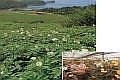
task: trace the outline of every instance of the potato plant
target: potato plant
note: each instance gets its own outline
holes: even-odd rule
[[[95,27],[91,26],[81,27],[73,27],[75,28],[69,27],[71,28],[64,27],[60,24],[65,21],[66,17],[65,15],[52,14],[36,15],[35,13],[35,15],[30,12],[23,12],[25,13],[18,11],[14,12],[1,12],[0,15],[0,80],[61,80],[62,76],[61,71],[61,65],[62,65],[61,61],[62,55],[61,53],[64,51],[76,50],[87,49],[90,51],[94,51],[95,49],[95,36],[96,30],[95,32]],[[43,23],[40,22],[43,21]]]

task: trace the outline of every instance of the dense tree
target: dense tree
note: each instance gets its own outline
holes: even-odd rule
[[[45,4],[45,2],[40,0],[29,0],[23,1],[25,0],[0,0],[0,9],[6,9],[13,8],[17,8],[26,7],[28,5],[41,5]]]
[[[68,17],[65,23],[65,26],[69,27],[76,26],[91,26],[96,25],[96,10],[95,6],[91,5],[91,6],[84,7],[80,9],[73,14],[70,14],[66,17]]]

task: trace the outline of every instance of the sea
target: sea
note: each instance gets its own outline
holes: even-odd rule
[[[80,6],[85,6],[93,4],[96,4],[96,0],[42,0],[49,3],[45,4],[46,5],[41,5],[37,6],[39,5],[35,6],[30,5],[26,8],[31,9],[39,9],[52,8],[58,8],[67,7]],[[51,3],[48,1],[53,1],[53,3]]]

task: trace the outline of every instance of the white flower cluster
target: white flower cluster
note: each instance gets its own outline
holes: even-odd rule
[[[57,34],[60,32],[54,31],[52,31],[52,33]]]
[[[56,53],[52,52],[48,52],[47,55],[54,55]]]
[[[36,57],[31,57],[31,60],[34,60],[32,61],[36,60]]]
[[[65,38],[62,38],[62,42],[63,41],[67,42],[67,38],[63,37]]]
[[[56,41],[60,39],[54,38],[53,37],[52,41]]]
[[[7,37],[9,35],[6,33],[4,33],[4,36]]]
[[[1,71],[1,75],[2,74],[5,72]]]
[[[12,31],[10,32],[14,32],[16,31]]]
[[[40,61],[38,62],[36,62],[36,66],[42,67],[40,66],[42,66],[42,62]]]

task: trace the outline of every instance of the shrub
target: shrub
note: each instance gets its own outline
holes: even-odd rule
[[[89,6],[87,7],[82,9],[73,14],[68,15],[64,25],[67,27],[78,26],[93,26],[93,24],[96,25],[96,10],[94,6],[90,7]]]

